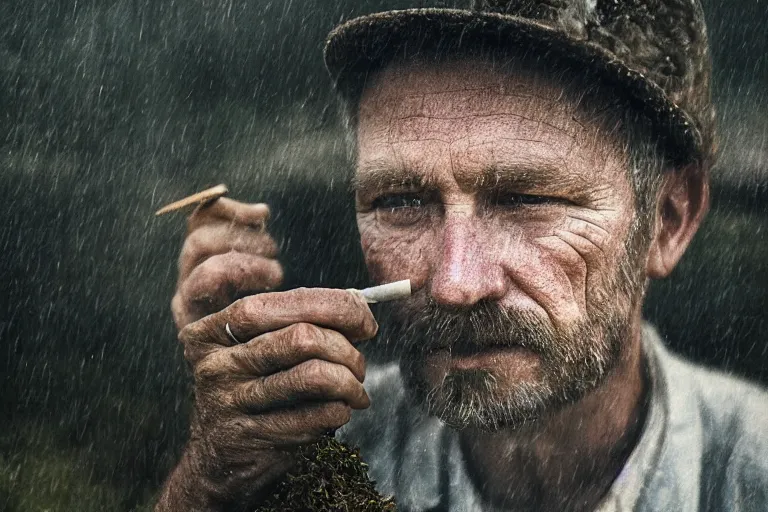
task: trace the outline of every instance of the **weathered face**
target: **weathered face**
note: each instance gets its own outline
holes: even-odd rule
[[[409,388],[433,413],[452,425],[498,428],[533,420],[579,397],[598,384],[619,356],[633,298],[620,279],[628,264],[625,247],[633,216],[633,195],[618,145],[579,110],[566,102],[558,85],[526,74],[503,75],[479,61],[465,61],[448,65],[391,67],[381,73],[360,100],[356,189],[358,226],[368,269],[379,283],[411,278],[415,296],[395,306],[394,334]]]

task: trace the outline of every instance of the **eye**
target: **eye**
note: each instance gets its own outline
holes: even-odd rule
[[[379,221],[388,224],[399,226],[406,226],[414,224],[423,218],[425,211],[426,202],[422,196],[414,193],[403,193],[399,194],[388,194],[379,197],[372,202],[372,208],[376,210]]]
[[[494,197],[492,202],[494,205],[511,208],[526,206],[531,206],[554,203],[559,201],[555,198],[545,196],[508,193],[510,194],[499,194]]]
[[[423,202],[422,198],[415,194],[389,194],[380,197],[373,201],[372,206],[375,209],[387,209],[412,208],[422,207]]]

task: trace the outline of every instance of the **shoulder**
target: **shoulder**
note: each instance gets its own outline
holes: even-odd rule
[[[726,434],[732,442],[750,441],[755,448],[766,448],[764,454],[768,455],[768,391],[759,385],[731,375],[694,364],[670,353],[664,347],[660,356],[669,390],[671,413],[675,415],[674,407],[685,402],[688,407],[693,407],[697,410],[702,421],[702,427],[707,431]]]
[[[670,426],[673,431],[695,433],[701,449],[701,502],[703,510],[764,510],[768,505],[768,392],[758,385],[730,375],[694,364],[672,354],[662,347],[657,353],[667,386]]]

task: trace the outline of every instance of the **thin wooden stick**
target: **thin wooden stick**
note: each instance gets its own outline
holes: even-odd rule
[[[216,186],[195,194],[191,195],[180,200],[167,205],[158,210],[154,215],[158,216],[181,209],[189,205],[205,203],[212,201],[227,194],[228,190],[227,185],[221,184]]]

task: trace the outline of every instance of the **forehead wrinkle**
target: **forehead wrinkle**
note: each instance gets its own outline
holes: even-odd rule
[[[468,73],[451,67],[446,74],[410,67],[395,73],[390,71],[379,74],[374,87],[367,88],[361,111],[363,119],[373,120],[370,139],[375,147],[386,144],[391,149],[405,145],[404,154],[421,153],[415,144],[426,143],[425,151],[438,152],[434,143],[447,144],[450,171],[443,180],[444,173],[438,172],[427,181],[429,166],[418,157],[398,167],[394,160],[384,156],[385,168],[359,167],[353,187],[399,185],[407,182],[421,188],[458,182],[463,187],[479,182],[478,172],[485,167],[485,182],[511,187],[534,186],[540,191],[545,186],[589,190],[596,188],[594,183],[585,180],[606,164],[606,154],[600,150],[600,162],[585,161],[586,156],[593,156],[589,150],[606,142],[605,131],[592,124],[581,103],[567,94],[563,88],[546,80],[541,83],[533,77],[489,74],[496,83],[478,85],[479,81],[487,79],[484,68],[477,74],[473,65]],[[516,179],[502,179],[487,170],[508,170]],[[505,146],[491,149],[489,155],[474,150],[490,143]],[[516,152],[515,143],[527,143],[528,161],[522,161],[526,151]],[[545,164],[552,164],[558,173],[538,173]],[[545,147],[551,147],[553,154],[545,154]],[[505,131],[505,122],[512,128]]]
[[[530,137],[499,137],[494,134],[493,141],[524,141],[546,143],[547,135],[557,131],[572,142],[579,138],[582,131],[578,126],[560,126],[544,119],[532,119],[520,114],[505,112],[496,112],[483,114],[468,114],[450,117],[436,117],[421,115],[410,116],[398,119],[390,123],[386,132],[386,141],[391,144],[434,141],[450,144],[463,140],[483,139],[482,135],[493,129],[497,129],[502,125],[514,124],[519,131],[529,133]],[[478,142],[470,142],[470,147],[489,143],[485,139]]]
[[[422,116],[440,119],[460,119],[473,116],[478,117],[497,115],[513,115],[526,117],[531,109],[537,109],[545,111],[554,117],[559,115],[566,121],[576,109],[566,102],[549,98],[535,94],[489,94],[481,96],[477,95],[457,101],[456,93],[442,92],[440,93],[428,93],[424,95],[425,99],[431,97],[431,101],[424,101],[419,110],[401,117]],[[522,105],[519,100],[527,100]],[[448,100],[442,99],[448,96]]]
[[[372,107],[376,110],[388,112],[387,116],[391,121],[427,118],[449,120],[459,120],[474,116],[513,115],[533,120],[534,111],[547,113],[548,121],[541,120],[560,130],[571,132],[585,129],[584,123],[576,122],[579,107],[566,99],[562,91],[555,89],[549,95],[541,93],[550,89],[536,90],[531,84],[506,81],[502,84],[490,86],[457,86],[410,94],[399,91],[394,84],[387,82],[383,84],[385,89]]]

